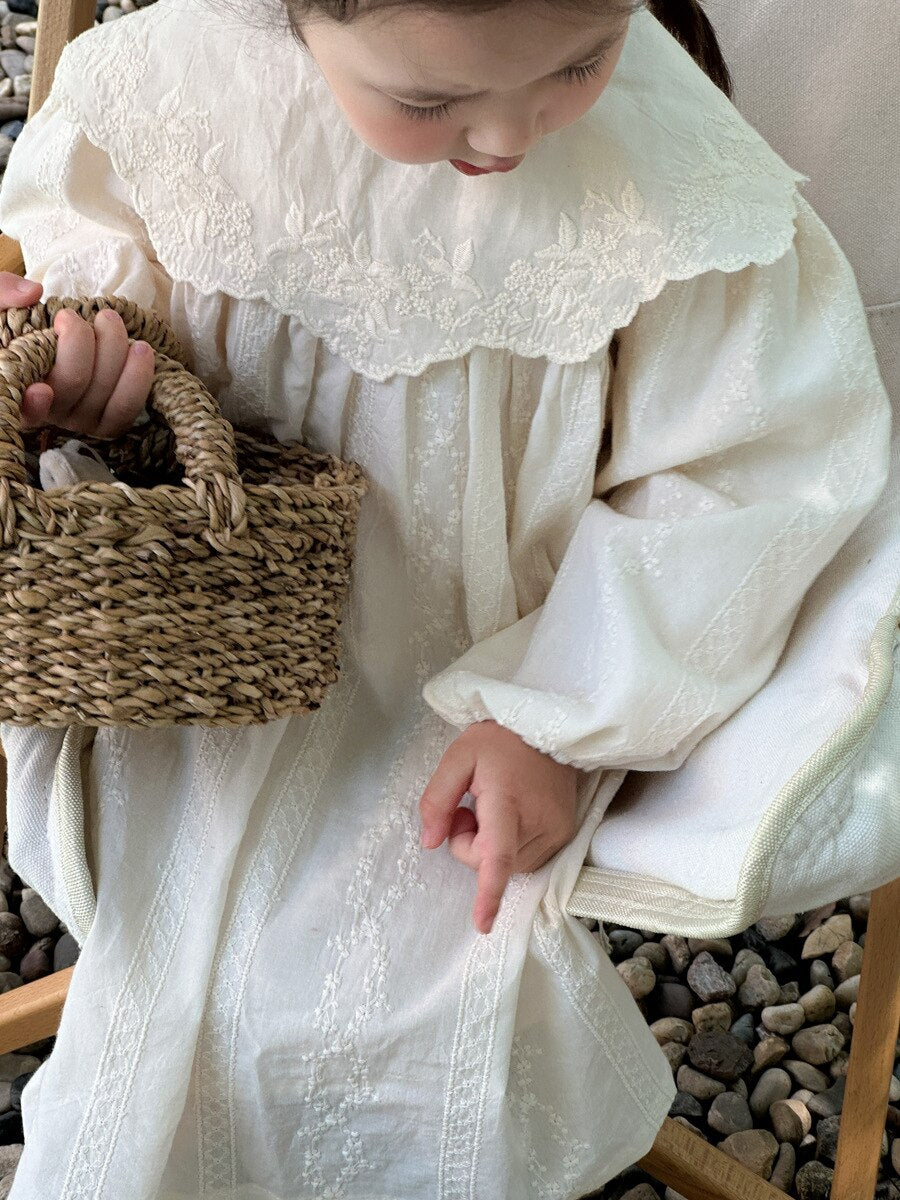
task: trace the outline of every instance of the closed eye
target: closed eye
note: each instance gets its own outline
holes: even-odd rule
[[[443,118],[455,107],[464,102],[465,97],[432,106],[426,107],[410,105],[399,101],[395,101],[401,111],[408,116],[414,119],[434,120]],[[608,56],[604,54],[596,58],[589,63],[573,67],[569,67],[558,73],[557,77],[572,82],[584,82],[591,77],[600,74]]]

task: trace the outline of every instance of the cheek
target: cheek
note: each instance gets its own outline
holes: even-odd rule
[[[395,115],[388,112],[372,112],[370,103],[354,102],[353,98],[346,95],[340,98],[341,106],[355,132],[369,147],[385,157],[408,163],[428,162],[445,157],[457,147],[456,129],[451,121],[430,121],[409,119],[400,114]]]

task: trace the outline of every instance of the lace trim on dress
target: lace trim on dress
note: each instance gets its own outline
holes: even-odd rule
[[[776,261],[793,242],[798,181],[806,179],[781,161],[649,12],[635,14],[613,81],[590,111],[573,126],[543,138],[514,173],[457,180],[447,163],[405,165],[382,158],[364,145],[347,125],[314,61],[289,40],[268,45],[263,66],[251,32],[196,13],[182,0],[133,13],[132,20],[94,27],[65,47],[48,101],[106,153],[128,187],[158,259],[170,275],[206,293],[224,292],[238,299],[259,299],[298,319],[355,370],[379,382],[396,373],[418,375],[433,363],[460,357],[478,345],[563,364],[588,359],[669,281]],[[239,136],[253,112],[266,114],[258,137]]]

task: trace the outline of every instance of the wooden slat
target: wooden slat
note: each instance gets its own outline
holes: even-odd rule
[[[41,107],[50,89],[58,60],[66,43],[93,25],[96,13],[96,0],[43,0],[39,6],[35,53],[28,113],[29,118]]]
[[[74,969],[70,967],[0,995],[0,1055],[55,1035],[58,1029],[65,999]]]
[[[835,1174],[831,1194],[832,1200],[872,1200],[876,1184],[897,1035],[900,1027],[900,883],[899,879],[872,892],[860,984],[842,1114]]]
[[[24,262],[18,242],[4,234],[0,234],[0,270],[20,275],[25,275]]]
[[[674,1120],[667,1117],[651,1150],[637,1165],[656,1179],[692,1200],[785,1200],[784,1193],[750,1171],[728,1155],[706,1142]]]

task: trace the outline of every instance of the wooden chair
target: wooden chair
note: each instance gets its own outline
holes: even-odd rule
[[[900,1024],[900,878],[873,892],[831,1200],[872,1200],[876,1182],[897,1035]],[[691,1200],[783,1200],[783,1193],[675,1121],[666,1119],[649,1154],[637,1164],[649,1174]],[[0,996],[0,1055],[55,1035],[74,968],[68,968]],[[28,117],[41,106],[49,90],[58,59],[67,42],[94,24],[95,0],[41,0]],[[24,274],[24,262],[17,242],[0,233],[0,270]],[[0,747],[0,786],[4,800],[3,829],[5,825],[6,771]]]

